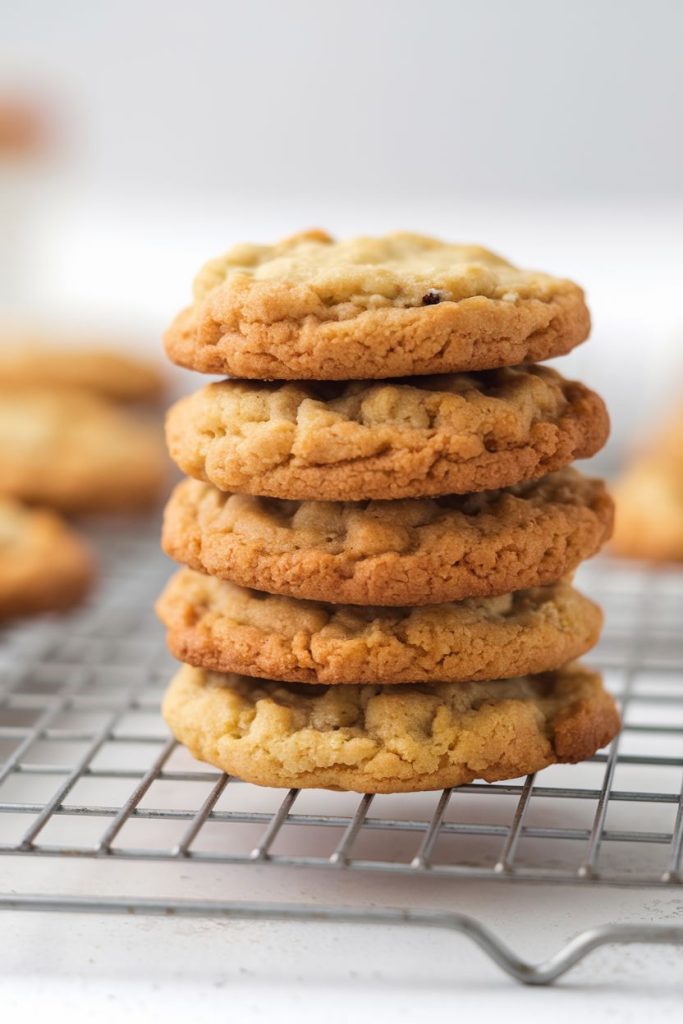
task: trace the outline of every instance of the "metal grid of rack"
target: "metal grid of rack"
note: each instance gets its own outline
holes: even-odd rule
[[[170,569],[158,550],[156,528],[103,527],[93,540],[101,553],[102,583],[90,605],[66,619],[53,618],[14,626],[0,633],[0,854],[23,858],[74,858],[263,865],[559,884],[671,888],[683,884],[683,574],[674,570],[649,571],[600,559],[581,569],[580,584],[606,607],[608,625],[590,661],[600,667],[622,707],[625,728],[609,749],[581,766],[554,766],[536,777],[489,785],[477,783],[441,793],[387,796],[257,789],[195,761],[169,738],[157,709],[173,667],[151,607]],[[531,984],[552,981],[598,944],[615,941],[683,942],[683,928],[663,926],[607,926],[582,935],[544,966],[525,965],[475,920],[451,913],[378,908],[365,910],[266,903],[45,896],[0,892],[0,908],[386,921],[454,929],[468,934],[512,975]]]

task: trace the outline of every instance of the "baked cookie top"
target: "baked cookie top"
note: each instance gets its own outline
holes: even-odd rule
[[[163,713],[174,734],[195,756],[249,782],[270,786],[313,787],[384,793],[442,788],[468,783],[478,778],[488,781],[516,778],[556,762],[576,762],[589,757],[615,735],[621,723],[612,697],[604,691],[599,676],[575,665],[553,673],[491,682],[425,684],[408,686],[339,686],[309,687],[207,672],[184,665],[173,681],[164,700]]]
[[[161,371],[155,363],[119,351],[89,346],[48,345],[10,336],[0,346],[0,388],[33,387],[37,384],[46,388],[78,388],[116,401],[131,402],[159,402],[163,396],[165,384]]]
[[[113,511],[145,507],[159,499],[165,483],[166,459],[157,425],[140,419],[86,392],[73,390],[34,387],[25,389],[0,388],[0,494],[71,511]]]
[[[470,374],[417,378],[413,382],[272,384],[230,380],[210,385],[172,406],[167,418],[167,438],[171,456],[188,475],[214,483],[221,490],[293,499],[353,500],[386,499],[469,492],[508,486],[558,469],[575,459],[588,457],[600,449],[608,436],[609,423],[603,400],[583,385],[567,381],[550,368],[531,366]]]
[[[64,609],[78,602],[88,590],[94,574],[93,560],[85,542],[56,515],[47,511],[26,509],[16,502],[0,498],[0,619],[38,612]]]
[[[173,360],[194,370],[263,379],[364,379],[481,369],[541,360],[567,352],[587,337],[590,325],[582,290],[570,281],[519,268],[480,246],[445,243],[436,239],[405,232],[337,241],[322,231],[308,231],[272,245],[240,244],[205,265],[194,282],[194,304],[180,314],[166,335],[166,349]]]
[[[168,632],[169,648],[181,661],[212,670],[305,683],[347,684],[363,683],[463,682],[530,674],[555,669],[584,653],[597,642],[602,619],[600,609],[567,583],[499,596],[412,608],[360,607],[321,603],[268,595],[185,569],[174,575],[157,603],[157,611]]]
[[[574,469],[566,469],[538,480],[505,490],[433,499],[357,502],[289,501],[223,493],[207,483],[187,479],[177,486],[164,512],[163,549],[175,560],[203,571],[253,588],[308,599],[356,604],[398,605],[423,604],[492,595],[555,582],[597,551],[611,534],[613,505],[602,481],[584,477]]]

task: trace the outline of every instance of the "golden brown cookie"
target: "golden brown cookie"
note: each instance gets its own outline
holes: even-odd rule
[[[0,346],[0,389],[32,387],[38,384],[47,388],[78,388],[117,401],[159,402],[165,389],[162,373],[155,363],[113,350],[95,347],[54,345],[42,344],[11,335],[2,339]]]
[[[549,368],[532,366],[474,374],[418,378],[413,383],[370,383],[274,384],[234,381],[212,384],[172,406],[167,419],[167,438],[171,455],[184,472],[224,490],[299,500],[340,500],[389,499],[469,492],[508,486],[543,475],[599,451],[608,436],[609,420],[601,398],[579,383],[569,382]]]
[[[571,468],[506,490],[460,496],[390,502],[292,502],[222,492],[208,484],[188,479],[177,486],[164,515],[163,545],[168,556],[193,568],[255,589],[307,599],[352,604],[417,605],[494,595],[555,582],[597,552],[612,532],[613,505],[602,481],[587,478]]]
[[[275,787],[320,788],[385,793],[447,788],[483,779],[489,782],[519,777],[558,762],[576,762],[588,758],[613,738],[620,726],[619,714],[599,675],[572,664],[557,672],[503,681],[430,685],[309,687],[214,673],[183,665],[164,698],[163,714],[174,735],[193,755],[249,782]]]
[[[193,305],[179,315],[165,336],[166,352],[179,365],[204,372],[260,379],[374,379],[417,374],[462,372],[539,361],[565,353],[587,338],[590,322],[582,290],[570,281],[520,269],[479,246],[445,244],[435,239],[406,233],[336,242],[322,231],[308,231],[271,246],[242,244],[206,265],[195,280]]]
[[[0,494],[69,511],[121,511],[148,507],[161,497],[166,479],[166,459],[157,425],[145,422],[86,392],[33,387],[19,390],[0,389]]]
[[[363,607],[328,604],[268,595],[185,569],[174,575],[157,603],[157,611],[168,632],[169,649],[181,661],[206,669],[294,682],[327,684],[453,682],[499,679],[553,670],[580,656],[597,643],[602,621],[601,609],[566,583],[494,597],[412,608]]]
[[[47,611],[66,609],[81,600],[90,587],[94,573],[93,561],[85,542],[55,514],[47,511],[27,509],[12,501],[0,499],[0,619]]]

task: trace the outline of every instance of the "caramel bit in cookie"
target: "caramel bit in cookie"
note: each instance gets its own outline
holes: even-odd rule
[[[433,305],[440,303],[441,299],[441,295],[439,291],[433,288],[429,289],[422,299],[422,304],[426,306]]]

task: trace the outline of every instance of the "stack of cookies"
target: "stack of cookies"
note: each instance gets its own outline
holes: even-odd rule
[[[171,580],[157,607],[174,654],[185,663],[167,691],[163,712],[174,734],[198,757],[248,781],[266,785],[392,792],[451,787],[479,778],[490,781],[517,777],[553,763],[584,760],[612,738],[620,725],[615,705],[596,674],[573,663],[598,640],[602,612],[572,586],[571,575],[610,535],[613,509],[603,484],[567,467],[597,452],[608,437],[608,414],[596,393],[535,363],[569,351],[588,336],[589,317],[580,288],[568,281],[518,269],[484,249],[404,234],[336,242],[322,232],[308,232],[272,246],[242,245],[204,267],[196,282],[194,304],[175,320],[165,341],[174,362],[202,372],[234,375],[178,402],[167,417],[170,454],[189,477],[175,491],[166,510],[163,548],[185,567]]]

